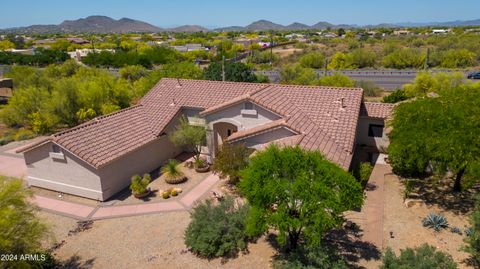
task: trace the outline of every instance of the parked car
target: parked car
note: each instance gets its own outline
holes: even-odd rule
[[[480,72],[475,72],[468,74],[467,78],[470,79],[480,79]]]

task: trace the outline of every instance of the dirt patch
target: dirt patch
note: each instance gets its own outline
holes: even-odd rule
[[[415,247],[425,243],[429,244],[435,247],[439,250],[449,253],[458,264],[460,268],[471,268],[466,265],[465,260],[470,256],[460,249],[464,245],[463,240],[465,236],[453,233],[448,229],[439,232],[435,232],[422,226],[422,219],[430,213],[440,214],[446,217],[451,227],[458,227],[463,231],[468,224],[468,216],[460,211],[456,211],[453,206],[447,207],[448,202],[438,203],[442,200],[446,200],[443,195],[436,198],[437,204],[427,198],[428,203],[417,204],[409,208],[405,207],[403,196],[404,186],[396,176],[388,174],[385,178],[385,199],[384,222],[384,230],[383,243],[385,247],[391,247],[397,254],[402,249],[409,247]],[[390,232],[394,233],[392,239]]]
[[[269,268],[275,252],[265,238],[261,238],[255,243],[249,245],[249,253],[240,253],[237,258],[225,261],[221,259],[208,260],[199,258],[187,250],[184,244],[184,231],[190,221],[190,216],[188,212],[173,212],[162,214],[95,221],[91,228],[76,235],[65,237],[65,244],[55,251],[55,256],[66,264],[71,263],[89,266],[86,268],[209,268]]]

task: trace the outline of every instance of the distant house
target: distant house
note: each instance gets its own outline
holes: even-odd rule
[[[412,33],[408,30],[403,29],[401,30],[397,30],[393,31],[393,35],[398,36],[402,36],[409,35]]]
[[[33,55],[35,54],[35,50],[33,49],[6,49],[8,50],[4,50],[6,51],[19,54],[26,55]]]
[[[80,37],[69,37],[65,39],[71,42],[69,43],[80,45],[88,44],[90,43],[89,41],[84,39]]]
[[[30,185],[104,201],[128,186],[132,175],[150,172],[183,151],[168,139],[182,116],[197,126],[199,121],[203,122],[207,131],[207,140],[203,150],[204,157],[211,163],[223,143],[240,144],[259,151],[271,144],[298,146],[306,150],[318,150],[328,159],[346,170],[350,170],[361,161],[374,161],[388,142],[384,129],[386,119],[391,114],[393,104],[363,102],[363,90],[359,88],[341,88],[314,86],[263,84],[163,78],[136,105],[92,120],[78,126],[53,135],[44,140],[18,150],[23,153],[28,170],[27,180]]]
[[[450,29],[432,29],[432,34],[446,34],[450,32],[452,30]]]
[[[177,46],[172,46],[172,48],[180,52],[198,51],[199,50],[206,50],[206,48],[201,44],[195,44],[191,43],[193,44],[189,44]]]
[[[89,54],[95,52],[95,53],[99,53],[103,51],[107,51],[112,53],[116,53],[114,49],[88,49],[84,48],[86,49],[76,49],[75,51],[69,52],[68,53],[68,54],[71,58],[76,60],[79,61],[84,57],[85,57]]]

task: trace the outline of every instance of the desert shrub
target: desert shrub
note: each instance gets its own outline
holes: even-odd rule
[[[13,136],[11,135],[6,135],[0,138],[0,146],[6,145],[7,144],[13,141],[14,141]]]
[[[357,81],[356,83],[355,81],[355,86],[363,89],[364,91],[364,95],[370,97],[377,97],[381,95],[382,91],[374,82],[370,81]]]
[[[16,141],[20,141],[30,139],[34,137],[34,133],[31,131],[27,129],[19,129],[12,138]]]
[[[210,199],[195,207],[191,216],[192,221],[188,226],[185,232],[185,243],[193,252],[202,257],[209,258],[227,256],[234,256],[241,250],[245,250],[247,247],[248,239],[245,232],[245,224],[249,207],[248,205],[236,205],[232,197],[226,196],[218,205],[214,205]]]
[[[409,99],[408,98],[408,97],[402,89],[397,89],[390,94],[386,96],[384,96],[382,102],[387,103],[395,103]]]
[[[438,251],[432,246],[426,245],[428,244],[424,244],[414,249],[410,248],[401,250],[401,254],[397,257],[393,251],[389,247],[387,250],[383,258],[382,265],[379,267],[382,269],[402,269],[406,268],[427,269],[436,268],[449,269],[453,269],[458,268],[451,256],[445,253]]]
[[[322,53],[318,52],[312,52],[304,55],[299,59],[301,66],[305,68],[309,68],[318,69],[323,68],[325,64],[324,61],[324,57]]]
[[[407,179],[404,184],[405,185],[404,188],[405,186],[404,193],[404,199],[406,199],[410,196],[413,191],[414,185],[413,186],[413,181]]]
[[[373,166],[368,162],[364,162],[362,163],[361,163],[354,168],[353,173],[354,176],[364,187],[368,181],[373,170]]]
[[[348,268],[346,262],[338,255],[337,250],[330,247],[319,246],[311,247],[307,247],[303,246],[294,251],[281,256],[273,261],[273,268],[278,269],[312,269],[316,268],[329,269],[344,269]]]
[[[326,76],[322,77],[314,82],[314,84],[324,86],[345,87],[353,87],[355,84],[354,80],[351,79],[347,76],[341,73],[337,72],[334,73],[334,74],[330,76]]]
[[[350,54],[353,65],[359,68],[373,67],[376,65],[377,59],[375,52],[365,49],[354,49]]]
[[[434,213],[430,213],[427,217],[422,220],[422,223],[424,227],[426,227],[434,229],[435,231],[439,231],[448,227],[448,222],[446,218],[444,216],[435,214]]]
[[[131,179],[131,183],[130,188],[134,194],[142,194],[146,192],[147,191],[147,187],[151,180],[151,178],[149,174],[144,174],[143,179],[142,177],[138,175],[134,175]]]
[[[474,66],[476,62],[475,57],[476,59],[476,54],[466,49],[453,49],[447,51],[442,55],[441,60],[441,67],[448,68],[462,68],[467,67]]]
[[[421,68],[424,64],[425,58],[425,54],[420,51],[421,50],[406,48],[395,50],[393,52],[385,56],[383,60],[384,67],[389,68],[403,69],[408,68]]]
[[[336,52],[338,53],[335,53],[327,67],[330,69],[338,70],[347,69],[351,69],[356,68],[355,64],[353,63],[353,59],[351,55],[340,52]]]
[[[465,230],[465,233],[467,236],[464,241],[465,241],[466,245],[463,249],[468,252],[476,263],[480,265],[480,196],[477,196],[476,200],[475,209],[470,218],[470,225],[472,226]]]

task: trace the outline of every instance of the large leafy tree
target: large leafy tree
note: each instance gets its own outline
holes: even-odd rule
[[[7,254],[17,254],[34,253],[41,250],[41,242],[45,235],[46,230],[46,226],[39,221],[34,214],[35,208],[26,200],[31,194],[22,186],[22,180],[0,176],[0,253]],[[12,264],[4,264],[0,260],[0,267],[5,266],[9,267]],[[30,268],[23,264],[18,264],[19,268]]]
[[[210,80],[222,81],[222,73],[225,72],[225,81],[244,82],[256,82],[257,79],[251,68],[244,64],[239,62],[232,63],[230,62],[225,62],[222,68],[222,63],[213,63],[209,65],[207,69],[205,69],[205,79]]]
[[[433,167],[435,172],[442,172],[451,171],[454,175],[454,191],[460,191],[462,179],[466,172],[475,172],[473,168],[480,160],[480,102],[480,85],[459,87],[442,93],[441,97],[433,98],[423,98],[410,102],[402,104],[396,108],[391,124],[393,128],[389,136],[391,141],[389,148],[389,155],[394,171],[402,175],[408,176],[423,173],[430,163]]]
[[[362,188],[352,175],[327,160],[318,151],[305,151],[298,147],[286,147],[281,149],[274,145],[270,145],[266,150],[260,152],[252,158],[248,167],[241,172],[240,190],[247,199],[252,207],[247,223],[247,233],[251,235],[257,235],[265,232],[270,228],[278,229],[278,241],[289,249],[295,249],[303,236],[309,244],[314,245],[319,243],[323,234],[338,225],[342,222],[342,212],[361,206],[363,199]]]

